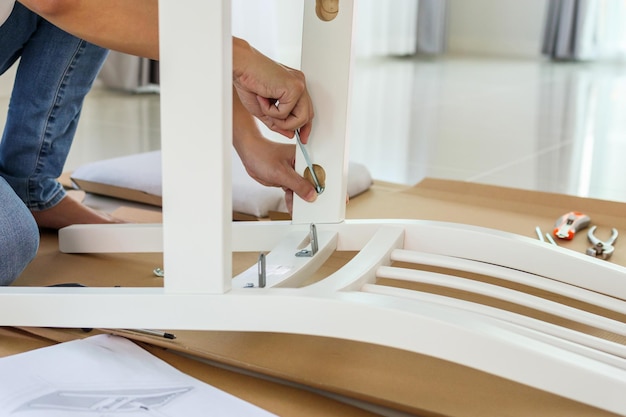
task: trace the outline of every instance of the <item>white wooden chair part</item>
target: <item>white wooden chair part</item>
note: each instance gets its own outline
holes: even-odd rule
[[[230,3],[188,0],[181,2],[161,1],[163,130],[164,225],[73,226],[60,231],[61,250],[69,252],[164,252],[166,277],[164,288],[51,288],[9,287],[0,289],[0,325],[76,327],[189,329],[278,332],[325,336],[384,345],[451,361],[626,416],[626,347],[619,343],[486,305],[379,284],[380,277],[433,283],[497,298],[547,312],[626,338],[626,324],[516,291],[464,279],[393,267],[393,261],[430,265],[487,275],[545,290],[626,315],[626,269],[527,238],[479,227],[427,221],[344,220],[345,173],[353,1],[341,0],[339,17],[332,22],[318,22],[312,0],[306,0],[303,64],[318,111],[309,147],[312,158],[326,169],[328,186],[315,204],[296,203],[293,222],[232,223],[230,217],[229,163],[230,159]],[[256,268],[231,279],[231,251],[267,252],[268,286],[247,288]],[[301,285],[335,251],[359,251],[343,268],[313,285]],[[318,227],[320,251],[310,258],[296,258],[294,253],[306,245],[311,221]],[[194,204],[175,204],[193,195]]]

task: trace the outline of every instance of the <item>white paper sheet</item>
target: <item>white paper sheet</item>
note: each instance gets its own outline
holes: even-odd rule
[[[274,415],[185,374],[147,352],[125,338],[109,335],[98,335],[88,338],[64,343],[0,359],[0,416],[37,417],[129,416],[191,417],[195,416],[228,417],[236,416],[265,417]]]

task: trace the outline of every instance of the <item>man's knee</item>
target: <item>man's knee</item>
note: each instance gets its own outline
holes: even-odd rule
[[[0,285],[9,285],[19,276],[36,255],[39,244],[39,230],[34,218],[24,204],[4,180],[0,176]]]
[[[1,245],[3,249],[0,261],[0,285],[4,286],[9,285],[17,279],[28,265],[36,256],[39,245],[39,234],[37,226],[35,222],[26,221],[28,222],[18,222],[11,234],[3,235]]]

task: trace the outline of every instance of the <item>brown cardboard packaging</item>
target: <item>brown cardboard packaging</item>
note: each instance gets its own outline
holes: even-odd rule
[[[209,379],[213,383],[235,389],[242,376],[236,373],[225,373],[222,379],[211,379],[215,368],[170,352],[183,352],[188,355],[290,383],[417,415],[430,416],[596,416],[610,415],[599,410],[525,386],[455,364],[399,350],[348,341],[300,335],[264,333],[173,331],[178,337],[173,341],[117,330],[117,333],[145,344],[151,352],[158,352],[183,369]],[[534,238],[537,225],[545,232],[551,231],[557,217],[572,210],[586,212],[598,228],[598,236],[608,236],[612,227],[626,231],[626,204],[453,181],[426,179],[413,188],[378,182],[367,192],[353,199],[347,207],[347,218],[407,218],[464,223],[498,229]],[[161,254],[106,254],[72,255],[59,253],[56,247],[56,234],[43,233],[40,254],[15,285],[49,285],[66,282],[75,282],[89,286],[160,286],[162,281],[151,272],[161,264]],[[256,378],[244,382],[249,390],[235,390],[235,394],[285,416],[328,415],[365,415],[363,411],[343,405],[293,387],[284,390],[285,394],[274,396],[266,393],[276,388],[269,388]],[[27,329],[7,329],[0,337],[9,341],[1,353],[8,354],[37,347],[52,340],[61,341],[84,336],[79,330]],[[336,252],[316,276],[322,277],[345,264],[355,253]],[[233,253],[233,273],[238,273],[255,263],[257,254]],[[583,253],[589,245],[584,230],[572,241],[558,241],[560,246]],[[617,240],[615,253],[609,261],[624,266],[626,262],[626,251]],[[491,300],[482,301],[550,321],[555,319]],[[604,335],[620,343],[626,342],[615,335]],[[612,318],[626,322],[626,317],[618,316]],[[549,294],[539,294],[548,298],[559,298]],[[35,335],[32,340],[26,337],[29,332]]]

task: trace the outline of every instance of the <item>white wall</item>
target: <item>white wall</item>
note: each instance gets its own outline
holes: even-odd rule
[[[458,54],[491,55],[521,57],[540,57],[542,34],[548,0],[450,0],[448,52]]]
[[[257,49],[264,54],[288,66],[299,68],[301,47],[304,0],[232,0],[232,29],[233,35],[244,38]]]

